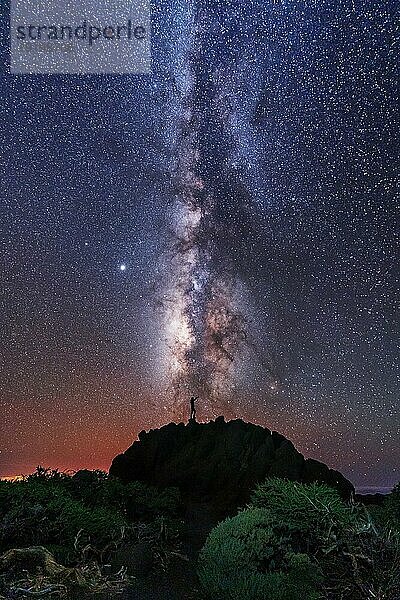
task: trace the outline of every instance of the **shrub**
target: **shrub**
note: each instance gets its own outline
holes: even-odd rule
[[[242,512],[235,517],[226,519],[212,530],[200,554],[198,572],[201,583],[207,595],[222,600],[285,600],[297,600],[300,596],[305,600],[318,599],[317,584],[319,580],[318,568],[305,554],[293,553],[289,539],[276,534],[271,524],[269,513],[264,509],[254,508]]]
[[[400,481],[394,488],[390,495],[385,499],[384,504],[384,513],[386,521],[389,527],[391,527],[400,532]]]
[[[140,482],[125,484],[117,478],[110,477],[102,471],[92,471],[82,470],[63,481],[63,485],[75,499],[82,501],[86,505],[92,507],[107,507],[119,510],[131,520],[141,519],[150,520],[160,516],[176,516],[180,509],[181,500],[179,490],[175,488],[158,489]]]
[[[176,488],[167,488],[163,490],[158,489],[139,482],[134,482],[126,485],[125,498],[125,508],[130,519],[152,519],[161,516],[177,516],[181,507],[181,502],[180,491]]]
[[[44,594],[61,596],[67,598],[113,598],[125,588],[129,580],[126,576],[126,561],[146,547],[152,556],[152,561],[166,568],[179,547],[181,525],[176,516],[180,508],[180,495],[177,489],[159,490],[141,483],[125,484],[101,471],[79,471],[72,476],[53,470],[38,467],[35,473],[17,482],[0,481],[0,546],[2,551],[8,550],[11,557],[21,554],[15,547],[28,547],[22,552],[29,553],[37,547],[47,555],[49,551],[58,562],[69,567],[63,570],[66,580],[59,581],[51,575],[26,573],[22,579],[11,572],[0,573],[0,596],[12,597],[25,593],[32,595],[31,590],[39,597]],[[118,573],[111,576],[108,572],[109,565],[118,563],[118,554],[120,561]],[[107,564],[107,570],[101,570]]]
[[[320,484],[305,485],[280,479],[270,479],[258,486],[252,496],[249,508],[234,518],[226,521],[212,531],[201,554],[199,565],[199,575],[204,587],[221,599],[256,600],[264,594],[264,598],[315,598],[318,579],[317,563],[322,576],[321,590],[324,598],[360,600],[371,597],[393,600],[400,598],[400,575],[398,567],[400,560],[400,536],[391,530],[375,524],[363,505],[343,502],[335,490]],[[396,495],[390,506],[394,519],[396,515]],[[294,570],[300,566],[304,569],[302,576]],[[239,595],[235,595],[235,590],[241,590]],[[284,590],[282,597],[279,590]]]
[[[336,490],[325,485],[316,483],[304,484],[275,478],[271,478],[258,485],[251,497],[250,506],[264,508],[268,513],[276,529],[280,529],[286,535],[290,535],[293,544],[302,552],[309,552],[314,550],[322,544],[327,546],[341,531],[354,525],[359,521],[365,521],[365,513],[353,505],[344,503]]]
[[[62,545],[72,550],[75,538],[79,531],[83,530],[92,544],[101,547],[110,541],[126,522],[122,514],[114,509],[106,508],[89,508],[80,501],[73,499],[66,490],[59,486],[48,485],[42,481],[30,480],[31,481],[12,483],[8,491],[8,510],[3,516],[1,527],[3,545],[47,545]]]
[[[138,521],[147,523],[146,534],[155,539],[162,533],[164,542],[175,541],[180,534],[180,524],[176,517],[180,507],[180,495],[178,490],[173,488],[162,491],[138,482],[126,485],[101,471],[82,470],[71,476],[58,471],[38,467],[35,473],[18,482],[0,481],[0,546],[5,549],[15,546],[44,545],[53,552],[58,560],[73,562],[77,557],[74,540],[79,532],[79,550],[89,544],[97,550],[107,547],[115,550],[115,540],[122,541],[122,527],[124,532],[124,543],[135,543],[138,534],[143,528]]]

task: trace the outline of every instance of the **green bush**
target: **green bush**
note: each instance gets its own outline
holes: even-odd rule
[[[0,481],[0,553],[17,548],[40,548],[51,553],[58,562],[69,567],[63,571],[67,579],[61,582],[67,598],[111,598],[122,592],[129,580],[124,569],[129,565],[129,561],[142,560],[138,555],[138,547],[146,547],[155,563],[165,568],[179,547],[179,540],[182,532],[181,523],[177,518],[181,503],[179,491],[171,488],[162,491],[141,483],[123,484],[119,479],[110,478],[105,472],[83,470],[71,475],[48,469],[38,467],[35,473],[17,482]],[[0,597],[14,597],[14,588],[27,588],[39,596],[42,588],[50,593],[59,593],[59,588],[49,591],[54,586],[59,586],[60,582],[49,576],[26,574],[25,578],[16,580],[13,572],[0,573]],[[118,575],[110,575],[102,569],[106,565],[118,565]]]
[[[292,542],[300,552],[309,552],[322,544],[327,545],[343,530],[352,526],[365,521],[365,513],[354,505],[346,504],[340,497],[336,490],[325,485],[316,483],[304,484],[275,478],[271,478],[258,485],[251,497],[250,506],[265,509],[274,523],[274,527],[281,530],[285,535],[290,535]]]
[[[200,579],[207,593],[222,600],[257,600],[262,597],[274,600],[278,598],[318,598],[318,574],[323,575],[319,588],[326,598],[360,600],[370,597],[398,600],[400,596],[400,535],[374,521],[363,505],[343,502],[335,490],[320,484],[305,485],[280,479],[270,479],[258,486],[252,495],[250,506],[236,517],[223,522],[212,531],[200,555],[199,568]],[[398,496],[394,495],[388,502],[387,512],[395,522]],[[300,565],[304,569],[301,576],[298,570]]]
[[[35,473],[18,482],[0,481],[0,544],[3,550],[13,546],[43,545],[56,550],[57,556],[73,554],[74,543],[76,536],[80,532],[80,545],[89,543],[99,550],[120,536],[122,526],[127,536],[135,535],[130,524],[139,521],[144,521],[150,524],[154,523],[154,528],[160,530],[160,519],[164,519],[164,523],[168,523],[168,533],[177,532],[179,523],[176,518],[180,505],[180,497],[178,489],[167,489],[162,491],[138,482],[126,485],[101,471],[80,471],[71,477],[54,470],[38,467]]]
[[[293,553],[289,539],[276,534],[272,525],[269,513],[265,509],[255,508],[240,513],[235,517],[226,519],[212,530],[199,556],[198,574],[205,593],[210,597],[225,600],[296,600],[300,597],[304,600],[313,600],[319,598],[317,587],[319,576],[318,568],[305,554]]]
[[[181,506],[181,500],[180,491],[176,488],[168,488],[161,490],[147,485],[140,482],[133,482],[125,486],[125,508],[130,519],[152,519],[161,516],[178,516]]]
[[[385,499],[383,508],[384,516],[388,526],[400,532],[400,481],[394,488],[390,495]]]
[[[80,501],[73,499],[66,490],[59,486],[49,485],[41,481],[30,480],[25,482],[18,482],[10,484],[8,496],[8,510],[3,516],[1,524],[2,540],[3,546],[16,545],[62,545],[72,549],[75,538],[79,531],[83,530],[88,540],[94,545],[101,547],[110,541],[126,522],[124,516],[115,509],[105,508],[89,508]]]
[[[48,512],[53,516],[55,528],[59,532],[58,541],[68,545],[72,545],[79,531],[83,531],[88,541],[98,548],[101,548],[117,536],[121,530],[127,523],[122,514],[115,510],[107,508],[88,508],[83,503],[67,497],[60,497],[52,500],[47,507]]]
[[[181,502],[180,493],[177,488],[168,488],[161,490],[140,482],[125,484],[117,478],[110,477],[102,471],[90,471],[82,470],[63,481],[63,485],[75,499],[82,501],[86,505],[92,507],[108,507],[119,510],[131,520],[151,520],[160,516],[175,516],[179,513]]]

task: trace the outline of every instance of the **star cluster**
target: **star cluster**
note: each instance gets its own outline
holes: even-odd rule
[[[2,364],[0,379],[1,438],[0,475],[28,472],[40,463],[61,468],[108,467],[113,456],[127,446],[140,430],[185,417],[187,396],[199,394],[198,417],[205,420],[221,413],[256,422],[285,434],[302,452],[339,469],[359,486],[391,487],[400,478],[398,326],[398,170],[398,3],[393,0],[275,0],[157,0],[152,8],[152,75],[9,75],[7,48],[1,54],[2,113],[0,174],[2,190],[0,231]],[[7,36],[7,13],[0,22]]]

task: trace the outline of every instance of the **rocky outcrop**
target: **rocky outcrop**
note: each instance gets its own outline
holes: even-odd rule
[[[171,423],[157,430],[141,431],[139,438],[125,453],[114,458],[109,473],[127,482],[138,480],[159,487],[177,486],[186,498],[207,500],[227,513],[248,502],[252,488],[267,477],[281,477],[301,482],[322,482],[338,489],[342,497],[347,498],[355,491],[353,485],[338,472],[330,469],[324,464],[312,459],[305,459],[285,437],[266,428],[245,422],[239,419],[225,422],[224,417],[220,417],[208,423],[190,422],[186,425]]]

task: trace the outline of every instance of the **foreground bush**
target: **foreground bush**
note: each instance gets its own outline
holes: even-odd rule
[[[175,522],[178,531],[177,517],[180,505],[180,498],[177,489],[168,489],[160,492],[154,488],[140,483],[132,483],[128,485],[109,477],[101,471],[81,471],[71,476],[39,467],[36,472],[22,481],[12,482],[0,481],[0,548],[4,550],[17,546],[44,546],[55,553],[56,558],[64,562],[73,561],[77,550],[77,538],[79,538],[79,550],[88,545],[100,551],[123,537],[125,542],[127,537],[137,538],[137,523],[141,524],[140,532],[144,527],[152,539],[162,527],[170,537],[174,537]]]
[[[161,490],[140,482],[125,484],[118,479],[111,477],[101,471],[80,470],[71,477],[62,478],[62,485],[74,498],[81,501],[86,505],[92,507],[108,507],[119,510],[131,519],[142,519],[149,520],[161,516],[176,516],[179,512],[181,505],[180,491],[176,488],[168,488]]]
[[[3,515],[1,523],[1,543],[3,547],[27,545],[40,545],[63,546],[66,551],[73,551],[75,538],[80,531],[85,532],[87,541],[100,548],[109,543],[127,522],[124,516],[118,510],[110,508],[90,508],[80,501],[76,500],[61,486],[54,486],[36,481],[9,483],[7,499],[8,510]]]
[[[385,500],[383,509],[384,513],[384,517],[389,527],[391,527],[400,532],[400,482],[394,488],[392,492]]]
[[[251,497],[250,505],[265,509],[274,525],[274,529],[283,535],[290,537],[291,545],[296,551],[313,554],[322,548],[328,549],[330,545],[346,530],[359,525],[364,529],[366,518],[365,512],[344,502],[336,490],[323,484],[301,484],[290,481],[273,478],[258,485]]]
[[[258,486],[252,497],[250,506],[236,517],[224,521],[211,532],[201,553],[199,563],[199,577],[207,596],[230,600],[256,600],[260,598],[271,600],[298,598],[305,600],[315,598],[334,600],[363,600],[375,598],[381,600],[400,600],[400,556],[398,535],[387,529],[376,526],[363,506],[342,502],[336,491],[324,485],[314,484],[306,485],[279,479],[271,479]]]
[[[210,534],[200,554],[198,573],[203,587],[211,597],[223,600],[295,600],[301,597],[305,600],[318,599],[316,584],[319,580],[318,568],[311,561],[307,555],[293,552],[288,539],[276,534],[272,526],[269,514],[265,509],[255,508],[241,512],[237,517],[227,519],[218,525]]]
[[[89,598],[110,598],[121,592],[131,582],[131,566],[137,567],[142,561],[142,552],[145,547],[150,567],[166,568],[179,546],[180,522],[178,518],[181,504],[179,493],[176,489],[159,490],[141,483],[124,484],[101,471],[80,471],[71,476],[54,470],[38,468],[36,472],[19,482],[0,481],[0,597],[14,598],[26,596],[72,598],[82,600]]]
[[[398,600],[400,596],[400,546],[399,537],[394,531],[396,501],[391,503],[393,512],[391,518],[387,515],[384,523],[374,521],[363,505],[343,502],[335,491],[325,485],[317,484],[302,485],[297,483],[276,479],[271,479],[258,486],[251,499],[253,505],[264,507],[268,511],[277,531],[290,535],[292,546],[298,551],[314,556],[320,565],[324,575],[326,597],[363,600],[367,598],[383,600]]]

